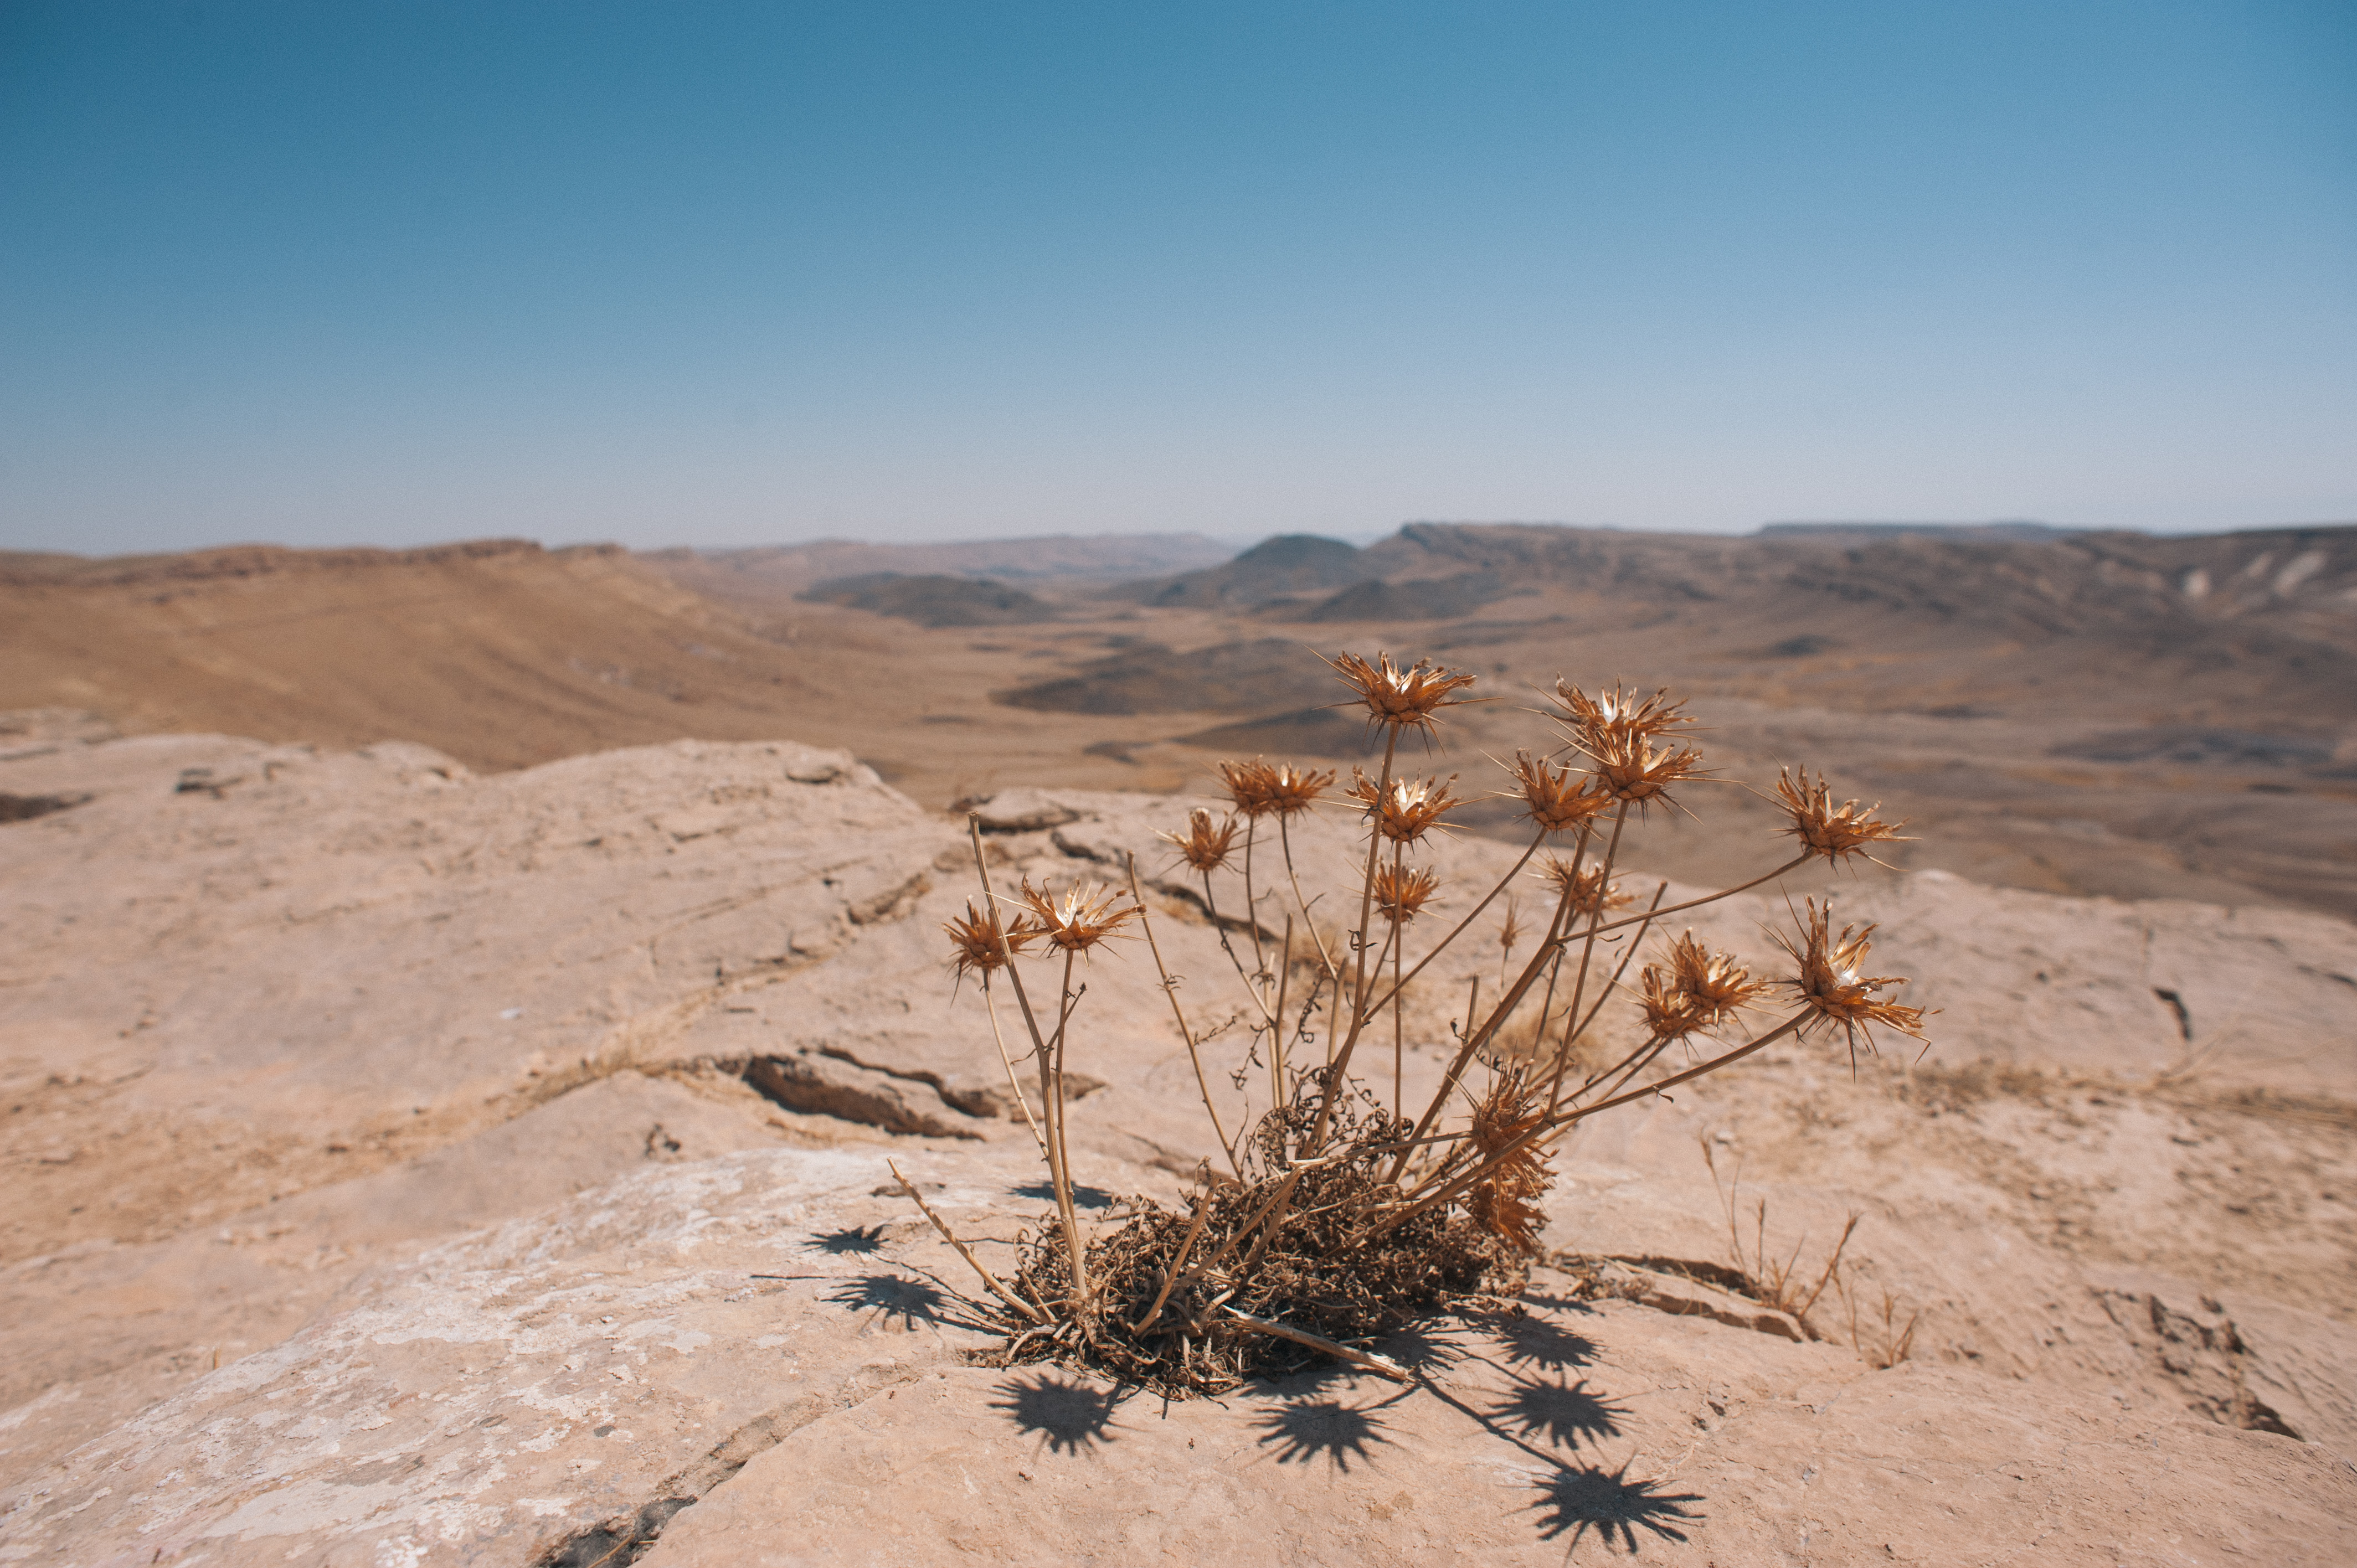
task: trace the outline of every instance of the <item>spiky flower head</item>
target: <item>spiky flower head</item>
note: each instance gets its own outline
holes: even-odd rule
[[[1335,781],[1338,773],[1332,769],[1319,771],[1313,768],[1298,768],[1288,763],[1275,765],[1270,768],[1270,789],[1271,808],[1280,819],[1289,818],[1308,810],[1324,789]]]
[[[1426,869],[1382,865],[1377,867],[1372,890],[1374,906],[1388,922],[1394,925],[1415,918],[1437,888],[1437,875]]]
[[[1654,746],[1645,739],[1634,736],[1608,744],[1592,754],[1596,778],[1608,800],[1637,805],[1642,811],[1657,800],[1666,803],[1668,787],[1701,774],[1702,754],[1690,747],[1665,748]]]
[[[1501,1075],[1490,1093],[1475,1110],[1469,1133],[1480,1165],[1509,1149],[1513,1150],[1469,1191],[1464,1202],[1468,1214],[1481,1230],[1525,1255],[1536,1255],[1546,1216],[1537,1204],[1553,1180],[1540,1138],[1515,1144],[1538,1126],[1547,1113],[1540,1079],[1513,1070]]]
[[[1496,935],[1502,957],[1510,957],[1523,932],[1514,897],[1510,895],[1506,901],[1505,916]]]
[[[1570,764],[1555,765],[1520,750],[1508,768],[1519,786],[1526,818],[1545,832],[1562,832],[1586,824],[1613,803],[1613,797],[1598,779],[1582,774],[1576,779]]]
[[[1394,779],[1386,790],[1379,781],[1356,769],[1349,795],[1363,804],[1383,837],[1400,844],[1413,843],[1440,822],[1446,812],[1466,803],[1449,791],[1455,777],[1423,780]]]
[[[1633,897],[1620,891],[1620,884],[1604,886],[1604,869],[1600,865],[1580,869],[1574,863],[1551,854],[1544,858],[1538,875],[1555,886],[1558,899],[1569,895],[1571,915],[1587,920],[1633,903]]]
[[[1041,938],[1060,950],[1082,953],[1120,932],[1120,928],[1141,913],[1135,904],[1120,906],[1121,892],[1085,882],[1073,883],[1059,898],[1046,889],[1033,887],[1026,876],[1017,895]]]
[[[1804,1036],[1821,1026],[1840,1026],[1848,1041],[1854,1071],[1857,1041],[1862,1036],[1870,1052],[1876,1048],[1870,1026],[1879,1024],[1921,1040],[1925,1010],[1876,999],[1884,988],[1906,984],[1907,977],[1867,977],[1862,972],[1875,926],[1844,926],[1837,937],[1830,933],[1831,900],[1821,908],[1813,898],[1808,900],[1799,934],[1770,933],[1793,961],[1797,973],[1773,983],[1792,989],[1811,1015],[1801,1030]]]
[[[1270,814],[1286,820],[1309,809],[1320,793],[1336,779],[1335,772],[1296,768],[1291,764],[1271,764],[1257,758],[1248,762],[1222,762],[1217,767],[1238,813],[1251,820]]]
[[[1677,988],[1674,975],[1661,964],[1646,964],[1641,972],[1641,993],[1639,1000],[1648,1031],[1657,1040],[1677,1040],[1704,1026],[1694,999]]]
[[[1232,816],[1222,817],[1215,828],[1210,811],[1199,807],[1189,811],[1188,830],[1185,833],[1159,832],[1157,836],[1177,846],[1185,864],[1204,875],[1222,867],[1229,858],[1239,824]]]
[[[1612,690],[1591,698],[1580,687],[1559,678],[1555,688],[1566,712],[1562,718],[1579,736],[1598,746],[1624,743],[1631,739],[1655,739],[1696,721],[1683,713],[1684,699],[1672,699],[1665,688],[1643,698],[1616,684]]]
[[[1402,670],[1383,652],[1373,663],[1346,651],[1327,661],[1369,712],[1371,723],[1397,730],[1415,728],[1431,733],[1437,709],[1471,700],[1454,694],[1472,685],[1477,678],[1469,673],[1446,671],[1423,660]]]
[[[1727,1022],[1769,987],[1763,983],[1750,981],[1748,970],[1727,953],[1711,951],[1697,943],[1690,931],[1673,941],[1666,964],[1648,964],[1641,972],[1642,1006],[1649,1028],[1658,1039],[1674,1039]]]
[[[1674,941],[1671,951],[1671,966],[1681,990],[1694,997],[1707,1012],[1709,1024],[1725,1023],[1769,989],[1768,983],[1750,980],[1749,970],[1728,952],[1710,950],[1698,942],[1690,929]]]
[[[1702,755],[1689,746],[1654,746],[1656,740],[1694,721],[1683,714],[1684,700],[1672,700],[1664,690],[1642,698],[1618,688],[1592,698],[1569,682],[1558,681],[1555,690],[1566,711],[1559,718],[1572,745],[1593,761],[1596,779],[1607,799],[1648,809],[1656,800],[1666,803],[1668,787],[1701,774]]]
[[[1222,761],[1216,766],[1231,798],[1235,812],[1248,819],[1256,819],[1274,811],[1273,789],[1273,768],[1265,761],[1256,758],[1249,762]]]
[[[1805,768],[1797,770],[1797,777],[1780,768],[1777,789],[1781,804],[1792,819],[1792,825],[1779,831],[1795,837],[1809,850],[1838,864],[1853,854],[1866,854],[1865,846],[1878,843],[1906,842],[1897,830],[1905,823],[1889,824],[1871,816],[1879,804],[1861,808],[1854,798],[1835,808],[1828,785],[1822,773],[1813,784]],[[1878,865],[1888,865],[1867,853],[1866,857]]]
[[[985,980],[1042,933],[1020,915],[1012,923],[1003,923],[995,905],[978,910],[970,899],[963,918],[952,918],[942,928],[951,940],[952,964],[959,980],[974,973]]]
[[[1289,763],[1270,764],[1256,758],[1249,764],[1221,764],[1221,770],[1240,813],[1254,818],[1269,814],[1286,820],[1309,809],[1325,789],[1334,783],[1336,771],[1298,768]]]

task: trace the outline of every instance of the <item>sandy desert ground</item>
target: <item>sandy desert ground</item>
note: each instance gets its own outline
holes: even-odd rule
[[[909,576],[992,573],[975,562],[705,558],[656,562],[508,546],[332,561],[249,553],[127,564],[16,561],[9,577],[0,1029],[14,1201],[0,1242],[9,1351],[0,1401],[0,1557],[53,1563],[1114,1562],[1495,1562],[2341,1563],[2357,1556],[2357,929],[2351,927],[2350,533],[2109,542],[1801,537],[1728,542],[1463,529],[1159,575],[1126,589],[1077,574],[909,589]],[[1040,1213],[1039,1174],[971,988],[953,996],[938,930],[971,886],[957,799],[978,803],[998,865],[1059,882],[1140,859],[1176,968],[1192,979],[1225,962],[1157,843],[1222,753],[1351,754],[1302,644],[1431,649],[1506,690],[1563,671],[1688,686],[1732,777],[1805,759],[1917,822],[1900,865],[1832,885],[1933,1019],[1933,1051],[1848,1062],[1819,1042],[1590,1124],[1558,1157],[1545,1260],[1519,1298],[1484,1300],[1385,1347],[1417,1369],[1409,1389],[1315,1365],[1222,1400],[1170,1405],[1056,1369],[992,1370],[963,1267],[890,1185],[892,1158],[992,1257]],[[1172,1199],[1211,1143],[1151,969],[1126,955],[1095,968],[1075,1155],[1094,1194]],[[1765,861],[1765,808],[1730,786],[1639,834],[1630,874],[1684,885]],[[1776,1249],[1814,1260],[1855,1212],[1845,1294],[1796,1321],[1745,1294],[1721,1179]],[[1431,1085],[1477,948],[1414,993],[1411,1082]],[[1437,765],[1469,776],[1537,727],[1511,700],[1466,715]],[[1696,913],[1697,933],[1765,962],[1768,891]],[[1512,862],[1503,816],[1453,848],[1468,879]],[[1333,819],[1302,850],[1331,874],[1350,827]]]

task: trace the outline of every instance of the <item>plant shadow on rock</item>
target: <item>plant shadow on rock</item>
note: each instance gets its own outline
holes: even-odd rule
[[[1659,1480],[1628,1480],[1625,1466],[1611,1472],[1598,1467],[1565,1467],[1540,1485],[1541,1497],[1530,1509],[1541,1513],[1539,1527],[1542,1539],[1552,1541],[1569,1532],[1572,1551],[1591,1529],[1609,1545],[1616,1542],[1632,1555],[1638,1549],[1637,1529],[1642,1528],[1657,1537],[1682,1542],[1688,1539],[1675,1522],[1698,1522],[1703,1517],[1684,1506],[1702,1500],[1699,1493],[1670,1494],[1657,1490]]]
[[[1632,1554],[1638,1550],[1638,1530],[1677,1542],[1687,1540],[1678,1522],[1697,1522],[1704,1517],[1686,1507],[1703,1500],[1699,1493],[1669,1494],[1660,1490],[1660,1478],[1628,1479],[1626,1463],[1618,1470],[1566,1463],[1552,1451],[1619,1434],[1624,1410],[1588,1389],[1585,1380],[1566,1382],[1559,1373],[1591,1359],[1596,1348],[1583,1337],[1537,1315],[1500,1315],[1478,1322],[1499,1338],[1507,1361],[1524,1361],[1558,1373],[1553,1381],[1508,1369],[1512,1388],[1489,1410],[1477,1409],[1440,1386],[1425,1380],[1422,1387],[1500,1440],[1518,1449],[1544,1467],[1534,1485],[1541,1495],[1531,1506],[1543,1541],[1570,1534],[1573,1550],[1590,1530]],[[1555,1310],[1588,1310],[1577,1302],[1525,1297]],[[1500,1367],[1500,1363],[1468,1347],[1459,1354]]]
[[[913,1330],[920,1319],[931,1324],[940,1322],[938,1310],[947,1300],[942,1292],[931,1284],[888,1274],[872,1274],[846,1281],[829,1294],[827,1300],[854,1312],[875,1312],[885,1327],[891,1327],[894,1316],[899,1316],[902,1329]]]
[[[1620,1428],[1615,1418],[1627,1412],[1589,1391],[1584,1379],[1577,1382],[1516,1378],[1512,1391],[1489,1412],[1489,1421],[1512,1427],[1519,1438],[1544,1440],[1550,1447],[1577,1448],[1582,1438],[1592,1440],[1618,1434]]]
[[[812,1244],[831,1255],[871,1255],[881,1251],[885,1235],[885,1227],[879,1224],[866,1228],[848,1227],[812,1238]]]
[[[1074,1183],[1072,1188],[1073,1201],[1078,1208],[1095,1209],[1111,1208],[1117,1200],[1115,1195],[1082,1183]],[[1054,1202],[1055,1193],[1053,1187],[1048,1181],[1037,1181],[1013,1189],[1016,1196],[1041,1201]]]
[[[1040,1434],[1042,1444],[1052,1453],[1077,1454],[1114,1441],[1112,1418],[1121,1395],[1117,1390],[1103,1389],[1049,1374],[1011,1380],[999,1390],[1007,1397],[990,1405],[992,1409],[1005,1412],[1022,1433]]]
[[[1504,1357],[1509,1364],[1528,1366],[1543,1372],[1557,1372],[1585,1367],[1594,1359],[1598,1349],[1588,1338],[1546,1317],[1531,1314],[1492,1319],[1483,1324],[1501,1339]]]
[[[1469,1355],[1468,1348],[1458,1336],[1460,1330],[1446,1322],[1437,1320],[1412,1324],[1396,1329],[1383,1338],[1380,1348],[1388,1359],[1413,1371],[1445,1369]]]
[[[1382,1405],[1354,1406],[1339,1400],[1300,1398],[1265,1408],[1252,1422],[1264,1434],[1257,1440],[1264,1448],[1272,1448],[1278,1464],[1308,1463],[1322,1455],[1337,1471],[1347,1474],[1353,1455],[1366,1461],[1372,1445],[1387,1442],[1380,1412]]]

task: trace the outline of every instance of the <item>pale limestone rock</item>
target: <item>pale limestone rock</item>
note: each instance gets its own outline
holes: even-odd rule
[[[1531,1305],[1577,1360],[1533,1361],[1479,1325],[1398,1403],[1330,1380],[1163,1413],[1137,1401],[1061,1455],[1022,1421],[1093,1400],[963,1367],[954,1304],[894,1316],[912,1286],[970,1288],[881,1168],[888,1149],[987,1251],[1038,1218],[1037,1174],[975,985],[952,986],[939,930],[973,888],[964,825],[924,814],[843,753],[681,742],[482,779],[407,746],[343,755],[207,736],[61,737],[0,760],[0,793],[91,798],[0,829],[0,1071],[27,1119],[7,1144],[25,1191],[0,1286],[10,1353],[0,1379],[0,1561],[520,1562],[571,1541],[590,1555],[667,1528],[656,1556],[863,1562],[902,1539],[1026,1562],[1076,1541],[1175,1541],[1211,1558],[1419,1562],[1456,1544],[1546,1562],[1620,1512],[1646,1553],[1674,1561],[1982,1561],[2023,1548],[2072,1565],[2185,1551],[2287,1563],[2347,1561],[2357,1336],[2330,1316],[2352,1297],[2348,1134],[2328,1104],[2273,1119],[2233,1110],[2244,1092],[2347,1096],[2357,1085],[2357,932],[2314,915],[2059,898],[1876,872],[1836,884],[1839,918],[1879,919],[1876,972],[1914,974],[1905,999],[1940,1006],[1929,1069],[1911,1077],[1817,1041],[1585,1125],[1561,1154],[1547,1244],[1574,1252],[1724,1267],[1731,1242],[1701,1141],[1806,1266],[1857,1211],[1851,1277],[1920,1314],[1913,1363],[1868,1372],[1836,1307],[1812,1311],[1801,1343],[1726,1324],[1766,1316],[1677,1279],[1577,1315],[1544,1272]],[[1132,942],[1087,963],[1075,1161],[1092,1188],[1162,1196],[1216,1147],[1154,967]],[[1282,928],[1286,901],[1220,893],[1225,945],[1158,831],[1179,826],[1187,801],[1057,791],[1036,826],[1013,810],[985,841],[996,878],[1122,880],[1134,855],[1182,1003],[1207,1027],[1254,928]],[[744,1080],[760,1060],[792,1062],[864,1095],[852,1122],[773,1105]],[[1443,1041],[1471,973],[1496,969],[1485,934],[1410,991],[1411,1035]],[[1340,816],[1295,824],[1291,858],[1311,893],[1347,880],[1359,854]],[[1759,960],[1782,902],[1754,894],[1674,921]],[[1231,1130],[1266,1101],[1226,1036],[1207,1076]],[[1450,852],[1459,888],[1512,865],[1515,847],[1469,840]],[[2045,1075],[2019,1093],[1952,1069],[1981,1060]],[[898,1281],[874,1308],[817,1298],[872,1275]],[[986,1145],[883,1132],[896,1116],[994,1139]],[[1409,1099],[1437,1082],[1438,1052],[1406,1052]],[[1005,988],[992,997],[1016,1051],[1027,1046]],[[949,1486],[959,1452],[1000,1466]],[[1117,1484],[1161,1511],[1107,1512]],[[884,1252],[811,1252],[821,1232]],[[742,1294],[762,1272],[818,1275]]]

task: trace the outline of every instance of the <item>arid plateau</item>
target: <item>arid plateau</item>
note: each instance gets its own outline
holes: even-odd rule
[[[1732,539],[1421,523],[1369,548],[1282,538],[1239,555],[1195,538],[631,554],[496,542],[409,553],[230,550],[126,562],[0,556],[0,1061],[12,1198],[0,1218],[0,1563],[79,1564],[1436,1563],[2348,1564],[2357,1546],[2357,527],[2199,536],[1803,530]],[[1179,995],[1208,1009],[1234,943],[1167,843],[1228,757],[1365,763],[1368,733],[1318,654],[1386,649],[1480,677],[1416,766],[1489,796],[1556,677],[1685,692],[1716,777],[1630,828],[1620,885],[1674,904],[1775,863],[1777,767],[1805,763],[1910,825],[1880,865],[1812,866],[1674,920],[1769,970],[1794,904],[1831,896],[1929,1025],[1860,1058],[1820,1035],[1585,1122],[1558,1149],[1529,1275],[1367,1348],[1410,1370],[1405,1384],[1317,1355],[1213,1399],[1171,1401],[1060,1364],[988,1365],[1006,1336],[974,1273],[903,1191],[892,1167],[997,1270],[1050,1207],[977,986],[954,980],[942,928],[974,897],[974,844],[1001,883],[1123,885],[1134,863]],[[1155,965],[1128,940],[1088,958],[1070,1145],[1092,1224],[1180,1196],[1219,1148]],[[1495,912],[1407,991],[1400,1093],[1436,1090],[1474,984],[1501,973]],[[1454,886],[1504,874],[1529,840],[1507,800],[1487,800],[1446,850]],[[1329,884],[1359,852],[1355,810],[1305,820],[1292,850]],[[1232,1127],[1269,1106],[1231,1032],[1205,1090]],[[1855,1218],[1833,1284],[1803,1308],[1763,1284],[1781,1265],[1814,1280]]]

